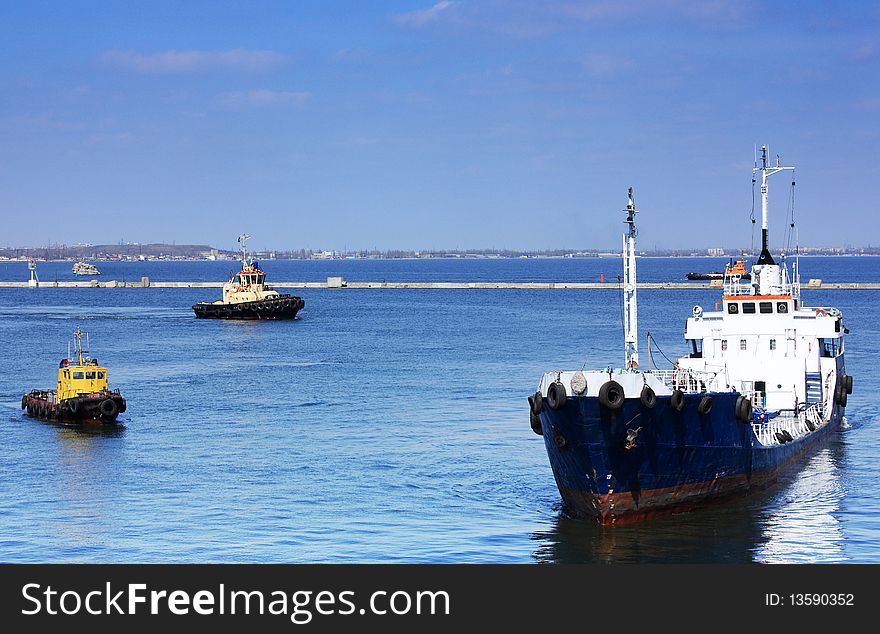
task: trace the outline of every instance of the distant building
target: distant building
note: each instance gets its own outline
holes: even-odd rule
[[[724,249],[722,248],[708,248],[707,250],[708,256],[715,257],[723,256],[724,254]]]

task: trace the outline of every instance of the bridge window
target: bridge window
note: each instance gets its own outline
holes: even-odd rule
[[[742,308],[744,314],[754,314],[756,311],[755,302],[744,302]]]
[[[761,314],[768,314],[773,313],[773,306],[772,302],[759,302],[759,310]]]
[[[747,340],[745,339],[741,339],[740,342],[740,349],[741,351],[745,351],[747,348]]]
[[[721,349],[722,351],[726,351],[728,347],[728,342],[725,338],[721,343]]]
[[[99,372],[98,371],[97,376],[99,380],[103,380],[105,377],[105,373],[103,372]]]
[[[74,372],[73,375],[73,379],[76,380],[81,380],[85,377],[83,372]]]
[[[94,372],[86,372],[85,375],[86,379],[89,380],[94,380],[96,377],[96,373]]]
[[[776,350],[777,346],[777,344],[776,339],[770,339],[769,344],[770,351],[771,350]]]

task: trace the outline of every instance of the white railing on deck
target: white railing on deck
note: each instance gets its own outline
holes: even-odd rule
[[[678,389],[686,393],[701,393],[709,390],[709,386],[713,383],[720,372],[712,371],[697,371],[686,369],[676,369],[674,370],[653,370],[649,373],[658,378],[671,389]]]
[[[815,403],[809,407],[796,413],[792,412],[782,412],[766,422],[753,423],[752,428],[756,438],[761,445],[769,446],[782,444],[775,433],[786,431],[796,440],[817,430],[827,423],[825,403]],[[813,431],[808,427],[807,421],[811,422],[814,427]]]

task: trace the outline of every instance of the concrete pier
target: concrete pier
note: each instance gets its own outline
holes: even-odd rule
[[[422,289],[458,290],[479,289],[542,290],[602,290],[619,291],[621,287],[616,283],[555,282],[550,283],[540,282],[382,282],[350,282],[332,278],[330,282],[277,282],[270,284],[273,288],[281,290],[288,289]],[[219,289],[225,282],[193,282],[177,281],[159,282],[145,279],[135,282],[111,281],[40,281],[38,288],[87,289],[91,288],[144,289],[192,288]],[[707,290],[720,291],[721,287],[704,282],[674,282],[654,283],[646,282],[637,284],[639,289],[684,290]],[[880,283],[824,283],[803,285],[802,290],[880,290]],[[0,289],[15,288],[28,288],[28,282],[0,282]]]

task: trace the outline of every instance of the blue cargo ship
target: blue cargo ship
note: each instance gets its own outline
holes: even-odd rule
[[[710,311],[694,305],[684,331],[690,353],[674,361],[672,369],[652,369],[649,334],[646,369],[641,368],[638,348],[635,205],[630,187],[626,212],[627,231],[623,239],[624,367],[544,373],[535,393],[529,397],[531,428],[543,437],[553,473],[568,514],[610,524],[642,520],[661,514],[683,511],[767,487],[788,467],[796,467],[800,459],[841,424],[853,382],[845,368],[845,327],[840,309],[802,306],[797,251],[790,271],[784,254],[777,263],[768,248],[768,177],[794,168],[769,164],[766,145],[754,170],[753,185],[760,174],[762,209],[761,251],[753,265],[750,278],[728,270],[720,286],[721,296]]]

